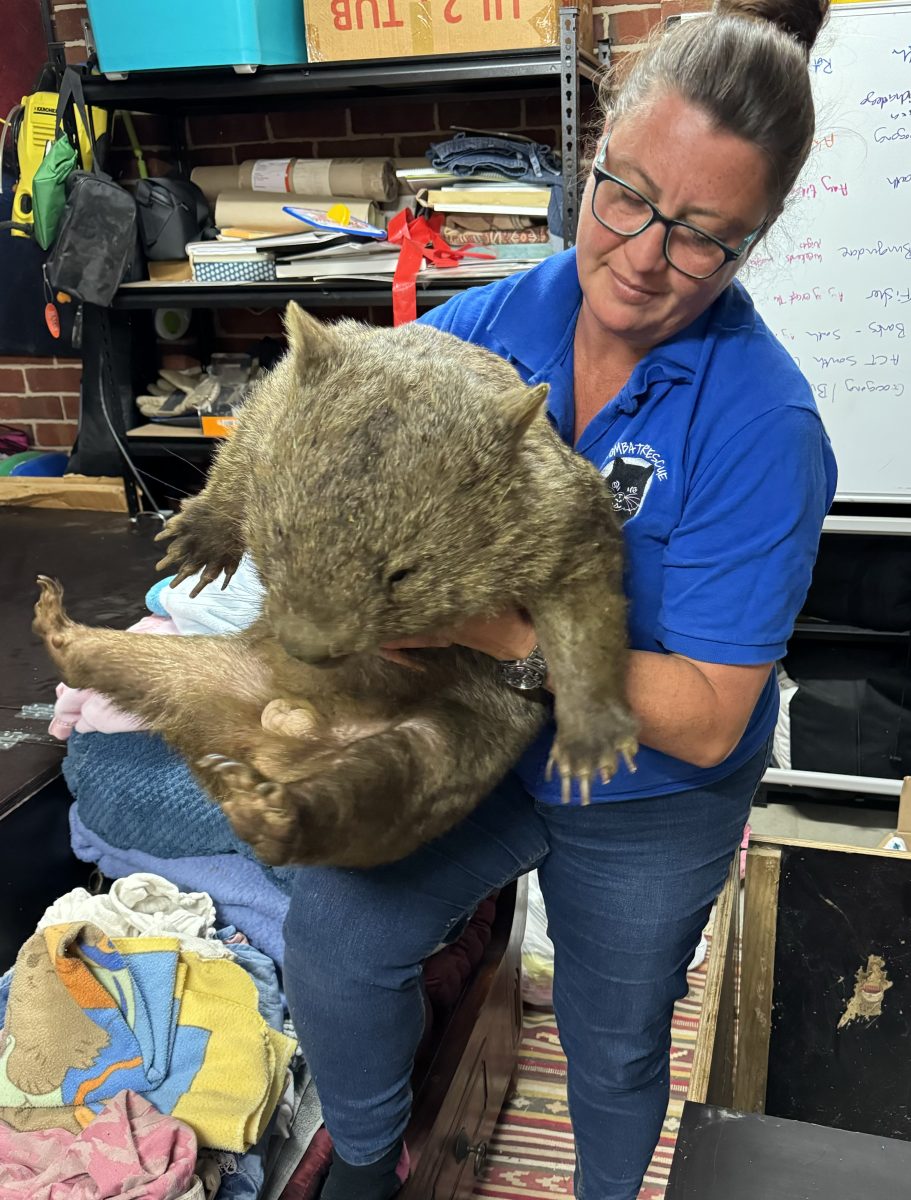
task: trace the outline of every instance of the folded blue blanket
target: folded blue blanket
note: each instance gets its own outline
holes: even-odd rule
[[[233,925],[246,934],[252,944],[281,966],[284,949],[283,926],[289,903],[289,895],[268,878],[266,869],[238,853],[222,853],[165,858],[153,856],[139,850],[112,846],[83,823],[78,802],[70,808],[71,842],[74,854],[83,861],[95,863],[104,875],[113,879],[139,871],[155,873],[169,879],[181,889],[208,892],[215,904],[220,924]],[[106,737],[113,735],[84,735]]]
[[[295,868],[271,868],[260,863],[249,844],[236,837],[221,809],[201,789],[181,756],[156,735],[145,732],[116,734],[72,734],[62,769],[70,791],[79,804],[80,821],[111,847],[135,849],[159,858],[218,855],[235,852],[249,859],[280,889],[290,894]]]

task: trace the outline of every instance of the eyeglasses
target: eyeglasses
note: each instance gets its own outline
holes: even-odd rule
[[[624,237],[634,238],[658,221],[665,227],[663,254],[670,266],[690,278],[701,280],[710,278],[727,263],[738,261],[749,249],[765,229],[768,217],[735,248],[730,247],[708,232],[688,222],[668,218],[645,196],[634,187],[604,169],[610,134],[605,137],[592,171],[595,183],[592,194],[591,207],[593,215],[600,224],[612,232]]]

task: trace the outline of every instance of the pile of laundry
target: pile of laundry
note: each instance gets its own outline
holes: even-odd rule
[[[117,709],[109,700],[92,691],[72,689],[60,683],[50,733],[70,742],[62,773],[76,802],[70,810],[71,844],[76,857],[96,865],[106,877],[114,879],[133,872],[153,872],[186,889],[203,888],[213,899],[221,923],[243,929],[252,942],[280,966],[283,956],[283,926],[294,871],[268,868],[256,859],[250,847],[235,836],[221,810],[206,796],[182,758],[134,717]],[[264,591],[250,560],[245,557],[226,588],[214,584],[192,598],[196,576],[173,587],[169,578],[157,582],[146,595],[147,614],[131,630],[164,635],[213,635],[238,632],[257,619]]]
[[[57,900],[45,913],[0,986],[0,1200],[105,1200],[116,1197],[144,1200],[250,1200],[264,1195],[271,1174],[271,1195],[278,1196],[322,1123],[319,1102],[286,1017],[275,963],[233,926],[216,928],[216,908],[206,892],[181,892],[171,881],[152,874],[134,874],[114,881],[108,894],[92,895],[80,887]]]

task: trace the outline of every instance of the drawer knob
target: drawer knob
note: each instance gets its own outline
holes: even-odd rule
[[[473,1171],[475,1176],[480,1176],[486,1168],[488,1153],[488,1145],[485,1140],[476,1145],[472,1145],[465,1129],[463,1127],[456,1136],[453,1147],[453,1152],[457,1161],[461,1162],[470,1156],[474,1157]]]

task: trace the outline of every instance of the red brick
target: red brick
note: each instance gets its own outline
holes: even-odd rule
[[[169,148],[172,144],[171,122],[163,115],[153,114],[135,113],[133,119],[138,139],[145,151],[154,148]],[[117,127],[123,128],[122,120]],[[125,129],[120,136],[125,137]]]
[[[593,40],[596,46],[600,42],[605,40],[609,37],[607,19],[603,13],[593,13]]]
[[[352,104],[350,108],[351,127],[353,134],[382,134],[391,135],[434,130],[437,126],[434,105],[423,97],[416,101],[378,102],[374,100]]]
[[[268,115],[269,136],[276,141],[325,137],[345,137],[349,131],[346,121],[346,110],[341,104],[309,106],[300,110],[277,112]]]
[[[15,395],[23,395],[26,389],[24,373],[21,367],[0,367],[0,394]]]
[[[431,143],[445,140],[447,135],[437,132],[431,132],[426,134],[403,136],[396,139],[396,157],[423,158]]]
[[[84,7],[77,9],[65,9],[55,12],[54,23],[57,38],[62,41],[69,42],[84,41],[83,23],[86,19],[88,13]]]
[[[80,399],[78,396],[66,395],[61,397],[63,408],[63,415],[68,420],[78,420],[80,412]]]
[[[8,420],[59,419],[64,415],[60,396],[0,396],[0,420]]]
[[[194,146],[205,146],[233,144],[239,141],[270,141],[267,122],[265,114],[249,113],[234,113],[225,115],[195,115],[188,120],[190,144]]]
[[[189,151],[189,156],[192,166],[226,165],[236,163],[236,159],[233,144],[220,147],[202,148],[194,148]]]
[[[87,51],[85,43],[82,40],[65,46],[65,60],[68,64],[81,65],[87,61]]]
[[[712,8],[711,0],[662,0],[661,5],[662,19],[666,19],[671,16],[676,16],[691,12],[703,12],[708,11]]]
[[[248,159],[265,158],[313,158],[313,141],[295,141],[293,142],[266,142],[238,143],[235,147],[238,163]]]
[[[317,141],[314,145],[315,156],[323,158],[342,157],[377,157],[394,156],[395,150],[395,140],[391,137],[386,139],[353,138],[345,141]]]
[[[633,44],[643,42],[647,39],[650,32],[661,20],[661,7],[657,5],[652,7],[629,11],[610,12],[608,25],[609,33],[613,43],[626,43]]]
[[[48,365],[54,365],[58,360],[54,358],[39,358],[23,360],[23,356],[21,354],[13,356],[0,356],[0,366],[23,366],[44,363]]]
[[[438,103],[438,124],[440,129],[449,131],[451,126],[466,126],[473,129],[496,131],[521,128],[523,119],[520,99],[499,99],[495,102],[479,100],[462,100]]]
[[[75,439],[78,427],[76,422],[64,422],[38,421],[33,424],[34,434],[34,443],[36,448],[63,449],[71,447]]]
[[[72,366],[44,367],[27,367],[26,372],[30,393],[78,393],[80,388],[82,376],[82,370],[79,365]]]
[[[553,95],[537,97],[525,97],[524,104],[523,125],[558,125],[561,118],[559,97],[555,88]],[[496,114],[496,109],[491,107],[492,114]]]

